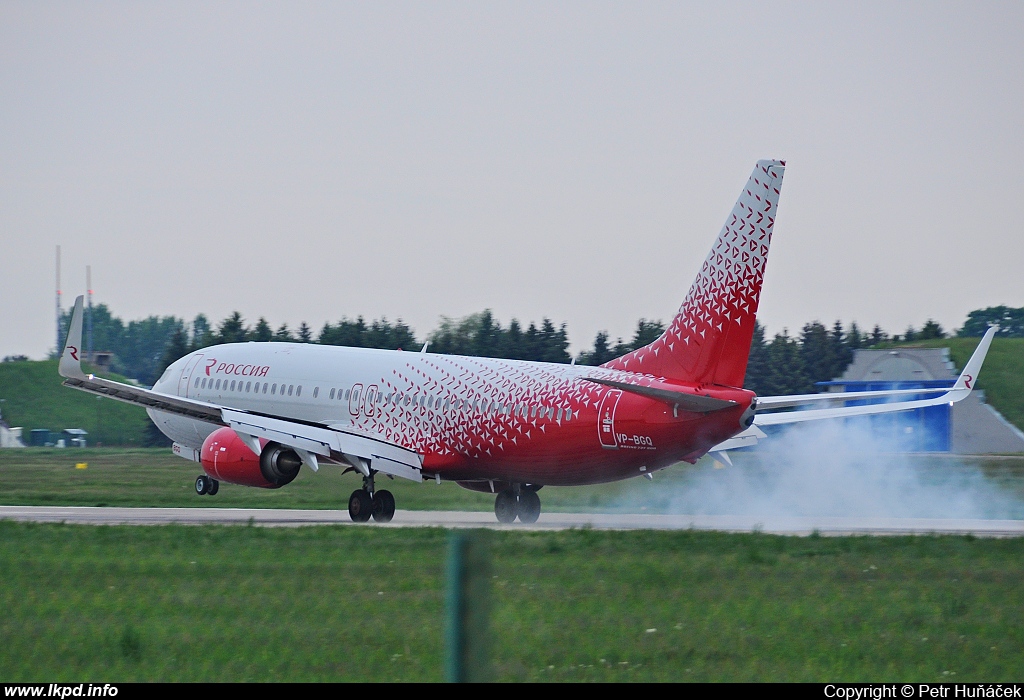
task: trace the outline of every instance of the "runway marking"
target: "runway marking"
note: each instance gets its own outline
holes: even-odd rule
[[[543,513],[537,523],[530,525],[503,525],[496,522],[493,513],[456,511],[397,511],[393,522],[387,524],[369,523],[356,525],[350,521],[347,510],[238,509],[232,508],[165,508],[0,506],[0,519],[36,522],[59,522],[94,525],[118,525],[215,524],[290,527],[314,525],[336,525],[374,527],[427,527],[541,531],[590,528],[604,530],[702,530],[732,532],[761,532],[774,534],[807,535],[817,532],[823,535],[873,535],[952,534],[992,537],[1024,537],[1024,520],[947,519],[866,517],[689,515],[633,514]]]

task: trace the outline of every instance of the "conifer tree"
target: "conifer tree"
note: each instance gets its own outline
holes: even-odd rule
[[[260,317],[252,333],[252,339],[257,342],[267,342],[273,340],[273,331],[269,324],[264,317]]]

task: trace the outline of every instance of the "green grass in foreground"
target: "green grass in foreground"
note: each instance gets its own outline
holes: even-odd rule
[[[495,672],[498,680],[1012,681],[1024,675],[1024,610],[1024,540],[977,540],[963,537],[805,538],[689,532],[602,532],[583,530],[554,533],[493,532]],[[0,607],[0,676],[6,681],[220,681],[441,680],[443,652],[443,575],[447,533],[439,530],[354,527],[265,528],[251,527],[96,527],[0,523]]]

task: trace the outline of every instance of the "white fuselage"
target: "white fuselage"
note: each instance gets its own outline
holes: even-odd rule
[[[357,348],[286,343],[242,343],[210,347],[194,352],[172,364],[154,386],[155,391],[249,411],[365,431],[423,453],[472,456],[497,455],[531,440],[574,428],[595,430],[597,401],[592,400],[603,388],[578,378],[584,374],[608,373],[592,367]],[[154,422],[172,441],[197,450],[217,425],[149,409]]]

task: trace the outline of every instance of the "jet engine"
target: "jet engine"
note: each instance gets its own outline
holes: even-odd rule
[[[204,442],[201,451],[201,463],[206,474],[217,480],[235,484],[265,488],[278,488],[291,482],[297,476],[302,462],[300,458],[294,451],[278,443],[261,441],[262,450],[259,456],[230,428],[223,427],[210,434]]]

